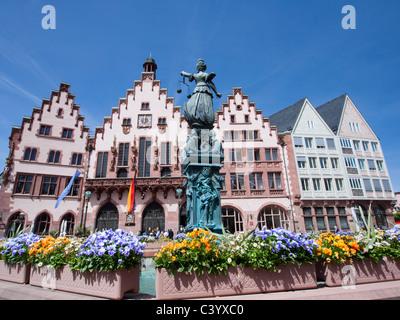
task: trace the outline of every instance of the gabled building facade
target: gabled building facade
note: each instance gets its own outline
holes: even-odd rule
[[[340,156],[339,146],[337,138],[312,105],[308,99],[305,98],[269,117],[272,126],[276,126],[280,136],[284,150],[288,157],[289,166],[288,170],[292,188],[291,192],[297,225],[297,230],[306,231],[334,231],[335,229],[350,230],[347,207],[347,196],[344,179],[344,168]]]
[[[381,145],[379,139],[369,125],[348,95],[345,94],[317,108],[318,112],[327,123],[339,140],[341,154],[344,161],[347,186],[352,209],[354,214],[358,215],[358,220],[362,221],[358,207],[361,207],[364,214],[371,210],[373,214],[375,225],[379,227],[389,227],[388,221],[393,222],[392,210],[395,203],[395,196]]]
[[[90,229],[121,228],[135,232],[148,232],[157,229],[161,231],[172,229],[176,232],[184,221],[184,216],[180,222],[181,205],[183,198],[179,199],[177,191],[182,188],[185,181],[181,174],[179,153],[187,138],[187,126],[181,115],[181,108],[174,106],[174,97],[168,97],[167,89],[161,88],[161,82],[155,78],[157,66],[154,59],[150,58],[145,61],[140,81],[135,81],[133,89],[127,90],[126,97],[120,99],[118,107],[112,108],[110,117],[104,117],[103,126],[96,128],[94,137],[89,138],[89,146],[91,151],[86,188],[91,194],[88,205],[88,212],[86,224]],[[134,212],[127,212],[127,200],[131,183],[137,171]]]
[[[79,114],[80,107],[74,103],[75,97],[70,91],[70,85],[62,82],[59,90],[52,92],[50,99],[44,99],[41,108],[34,108],[31,117],[24,117],[21,126],[12,128],[10,138],[10,153],[3,173],[2,186],[0,193],[0,206],[2,225],[1,234],[9,235],[29,226],[32,231],[38,234],[46,234],[51,230],[59,230],[65,220],[67,234],[73,233],[81,211],[81,202],[84,183],[84,173],[86,166],[86,146],[89,132],[89,128],[84,126],[84,117]],[[59,205],[55,207],[58,198],[75,174],[78,169],[82,174],[75,180],[70,192]]]
[[[222,213],[223,219],[230,232],[238,232],[264,226],[271,228],[283,227],[287,229],[291,229],[293,218],[291,214],[286,175],[285,174],[283,156],[280,147],[276,128],[271,128],[268,118],[264,118],[261,110],[257,110],[255,103],[250,101],[248,96],[243,94],[241,88],[235,87],[232,95],[228,95],[227,100],[217,112],[215,128],[223,144],[225,160],[221,173],[225,179],[225,185],[221,193],[222,203]]]

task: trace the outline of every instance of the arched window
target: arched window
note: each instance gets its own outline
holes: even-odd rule
[[[60,231],[59,229],[60,235],[65,229],[65,234],[68,235],[73,235],[74,231],[75,219],[74,215],[71,213],[67,213],[61,220],[60,226]],[[61,229],[63,227],[64,230]]]
[[[34,148],[30,149],[32,148],[28,148],[25,150],[24,159],[24,160],[29,161],[35,161],[36,159],[37,149]]]
[[[243,230],[243,222],[242,217],[239,211],[233,208],[229,207],[223,207],[222,210],[222,220],[224,228],[232,234],[242,232]]]
[[[59,163],[60,159],[60,152],[58,151],[51,151],[49,155],[49,157],[48,162],[51,163]]]
[[[40,235],[48,234],[49,233],[50,225],[50,215],[47,213],[41,213],[41,214],[37,216],[34,222],[34,233]]]
[[[16,236],[19,232],[23,230],[25,222],[25,217],[23,213],[19,212],[14,214],[8,219],[6,231],[6,233],[5,233],[7,237],[12,237]]]
[[[289,229],[289,221],[286,214],[286,211],[280,207],[272,205],[273,206],[268,206],[262,209],[259,214],[258,217],[258,227],[261,228],[265,226],[269,229],[272,229],[281,227],[287,229]]]

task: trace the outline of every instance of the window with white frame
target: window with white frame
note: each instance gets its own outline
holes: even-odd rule
[[[360,141],[356,140],[353,140],[353,143],[355,151],[360,151]]]
[[[303,146],[304,146],[302,137],[293,137],[295,148],[303,148]]]
[[[350,139],[346,139],[342,138],[341,140],[340,138],[340,143],[342,147],[348,148],[352,148]]]
[[[299,179],[301,180],[301,186],[303,191],[308,191],[310,190],[309,179],[307,178],[303,178]]]
[[[376,160],[376,163],[379,171],[384,171],[384,167],[383,162],[382,160]]]
[[[362,141],[362,143],[364,151],[369,151],[369,142],[367,141]]]
[[[373,183],[375,191],[378,192],[382,192],[382,187],[379,179],[373,179]]]
[[[328,167],[328,158],[322,157],[324,158],[319,158],[320,162],[320,167],[323,169],[327,169]]]
[[[310,157],[309,160],[309,167],[312,168],[317,168],[317,158],[313,157]]]
[[[333,138],[327,138],[326,140],[327,144],[327,148],[330,150],[335,150],[336,148],[335,142]]]
[[[392,190],[390,183],[390,181],[386,179],[384,179],[383,181],[382,179],[382,183],[383,185],[384,191],[389,192],[393,191]]]
[[[353,168],[357,168],[356,161],[354,158],[345,158],[345,161],[346,167]]]
[[[370,171],[376,171],[375,161],[372,159],[368,159],[367,162],[368,162],[368,166]]]
[[[305,142],[306,148],[310,149],[313,148],[313,138],[305,138]]]
[[[339,167],[339,159],[337,158],[331,158],[331,163],[332,169],[338,169]]]
[[[312,179],[314,191],[321,191],[321,179],[317,178],[314,178]]]
[[[298,168],[306,168],[306,157],[304,156],[298,156],[297,159]]]
[[[372,186],[371,181],[370,179],[363,179],[365,190],[365,191],[370,192],[374,191],[373,190]]]
[[[343,179],[341,178],[337,178],[335,179],[336,189],[338,191],[344,191],[344,186]]]
[[[360,170],[364,170],[366,169],[365,166],[365,160],[363,159],[358,159],[358,162]]]
[[[350,130],[353,132],[361,132],[361,130],[359,124],[360,123],[350,122],[349,121]]]
[[[377,142],[371,142],[371,146],[373,151],[376,152],[378,152],[378,146]]]
[[[325,140],[322,138],[316,138],[316,145],[317,149],[325,149]]]
[[[332,179],[330,178],[324,178],[324,182],[325,190],[328,191],[333,191],[332,184]]]
[[[352,178],[348,180],[350,180],[350,183],[351,189],[362,189],[362,187],[360,179],[356,178]]]

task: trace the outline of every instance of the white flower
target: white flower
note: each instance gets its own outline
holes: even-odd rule
[[[253,245],[256,249],[257,246],[257,243],[253,243]]]
[[[231,257],[230,259],[229,257],[227,260],[228,263],[231,263],[232,261]]]

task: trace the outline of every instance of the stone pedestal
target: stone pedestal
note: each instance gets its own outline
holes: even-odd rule
[[[221,197],[220,193],[222,178],[219,172],[222,167],[223,157],[221,142],[216,139],[214,130],[204,129],[192,129],[185,148],[182,153],[182,170],[188,181],[185,183],[187,199],[187,226],[185,231],[189,232],[196,228],[208,229],[213,232],[222,234]]]

